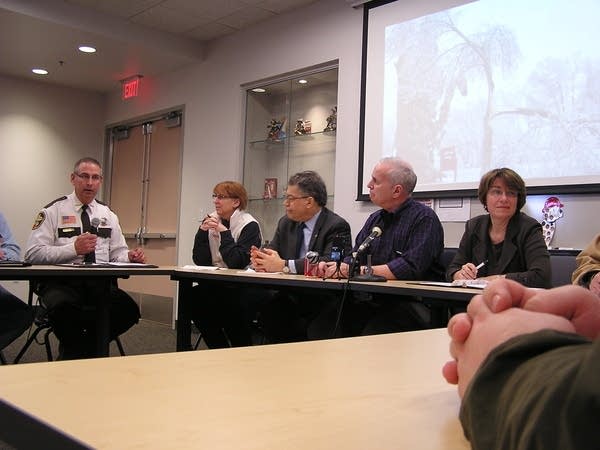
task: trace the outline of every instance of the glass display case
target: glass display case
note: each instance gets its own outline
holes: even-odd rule
[[[259,220],[265,241],[272,238],[279,218],[285,214],[283,199],[289,176],[302,170],[313,170],[319,173],[324,180],[328,190],[328,207],[333,210],[337,112],[337,88],[338,72],[336,68],[307,73],[288,79],[247,89],[244,164],[243,180],[250,199],[247,210]]]

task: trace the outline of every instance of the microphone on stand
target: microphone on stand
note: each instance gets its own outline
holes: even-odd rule
[[[367,254],[367,265],[365,274],[354,275],[350,279],[351,281],[364,282],[386,282],[387,280],[385,277],[373,274],[371,264],[371,255]],[[381,236],[383,230],[379,227],[375,226],[368,237],[361,243],[357,250],[353,255],[352,273],[354,272],[359,255],[367,249],[375,238]]]
[[[357,255],[361,254],[362,252],[368,248],[373,240],[378,237],[382,234],[382,231],[380,227],[375,226],[372,230],[370,235],[361,243],[357,250]]]

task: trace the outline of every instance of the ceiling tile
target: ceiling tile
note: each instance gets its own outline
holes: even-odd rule
[[[81,0],[64,0],[68,3],[77,5],[120,17],[127,18],[131,17],[159,4],[165,0]]]
[[[203,0],[199,1],[181,0],[166,0],[161,4],[166,8],[173,9],[198,17],[213,19],[218,19],[231,14],[247,6],[242,0],[223,0],[209,1]]]
[[[229,15],[218,20],[219,23],[222,23],[236,29],[241,29],[250,25],[256,23],[275,17],[275,13],[262,9],[250,6],[248,6],[234,13]]]
[[[46,0],[0,1],[0,74],[104,92],[112,91],[119,88],[119,80],[137,73],[149,77],[175,70],[202,59],[205,43],[265,20],[273,19],[278,14],[305,7],[313,2],[330,0]],[[99,51],[93,56],[80,54],[76,49],[80,43],[95,45]],[[31,73],[31,67],[42,65],[51,70],[48,76],[41,78]]]
[[[169,9],[160,5],[149,9],[131,18],[132,22],[146,26],[173,33],[178,33],[182,34],[202,24],[206,23],[207,19],[200,19],[196,17],[178,10]]]
[[[186,36],[204,41],[210,40],[230,34],[238,30],[221,23],[214,22],[209,22],[211,23],[204,24],[189,31],[185,34]]]
[[[308,5],[315,2],[317,0],[263,0],[260,4],[255,5],[273,12],[279,14],[289,10],[300,8]]]

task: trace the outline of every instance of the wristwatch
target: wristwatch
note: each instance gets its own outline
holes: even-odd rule
[[[283,273],[285,274],[289,274],[290,272],[290,268],[288,266],[288,260],[284,260],[284,266],[282,270]]]

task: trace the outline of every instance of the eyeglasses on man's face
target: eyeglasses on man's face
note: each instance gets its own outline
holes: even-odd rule
[[[226,195],[218,194],[213,193],[212,196],[213,200],[216,199],[221,200],[226,199],[230,199],[233,198]]]
[[[284,202],[292,202],[299,199],[303,199],[311,197],[312,196],[301,196],[285,195],[284,198]]]
[[[96,174],[91,175],[86,173],[79,173],[75,172],[74,174],[79,178],[82,180],[87,181],[98,182],[102,180],[102,175]]]

